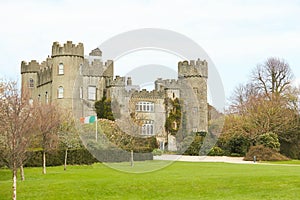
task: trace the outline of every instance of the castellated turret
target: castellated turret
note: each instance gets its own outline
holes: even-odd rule
[[[190,62],[186,61],[180,62],[178,64],[178,76],[179,78],[184,77],[202,77],[207,78],[208,76],[208,64],[206,60],[201,61],[198,57],[198,60],[191,60]]]
[[[181,87],[188,87],[183,90],[191,90],[194,97],[196,97],[196,102],[190,104],[191,107],[187,109],[191,111],[191,115],[198,115],[199,117],[199,122],[194,123],[199,125],[192,128],[196,132],[203,131],[207,132],[208,127],[207,126],[208,123],[207,118],[208,109],[207,104],[207,87],[208,69],[208,65],[206,60],[202,60],[198,59],[199,60],[191,60],[190,62],[186,61],[180,62],[178,64],[178,79],[181,84]]]
[[[84,48],[82,43],[78,43],[78,45],[73,44],[72,41],[67,41],[67,43],[65,43],[62,47],[58,42],[54,42],[52,48],[52,57],[61,56],[78,56],[83,58],[84,54]]]

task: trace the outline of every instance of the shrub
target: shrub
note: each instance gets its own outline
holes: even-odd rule
[[[242,135],[238,136],[234,136],[228,141],[226,145],[228,146],[228,150],[229,150],[231,156],[235,155],[238,156],[245,156],[249,148],[250,144],[250,142],[248,138]]]
[[[268,133],[263,134],[258,137],[257,145],[258,143],[258,145],[262,145],[269,148],[276,150],[278,152],[280,149],[280,142],[279,142],[277,134],[276,134],[272,132],[268,132]]]
[[[155,156],[161,156],[163,152],[162,150],[158,149],[154,149],[152,153],[154,157]]]
[[[244,159],[245,160],[249,161],[253,161],[255,155],[257,161],[279,161],[288,160],[290,159],[281,154],[276,151],[277,150],[271,149],[262,145],[257,145],[259,146],[254,146],[250,147],[250,148]]]
[[[208,156],[223,156],[224,154],[224,152],[220,147],[216,146],[212,148],[208,154]]]

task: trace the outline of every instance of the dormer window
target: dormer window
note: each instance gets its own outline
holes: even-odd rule
[[[58,68],[58,73],[59,75],[63,75],[64,73],[64,67],[63,63],[59,63]]]

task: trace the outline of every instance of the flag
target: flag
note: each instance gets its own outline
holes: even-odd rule
[[[94,123],[96,121],[97,117],[95,116],[89,116],[85,117],[81,117],[80,119],[80,122],[86,124],[90,123]]]

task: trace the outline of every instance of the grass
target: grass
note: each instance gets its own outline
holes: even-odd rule
[[[41,168],[25,168],[26,181],[22,182],[18,180],[18,199],[32,200],[45,199],[54,200],[65,199],[86,199],[90,200],[103,199],[158,199],[224,199],[298,199],[300,196],[300,166],[285,166],[249,164],[203,163],[181,162],[176,162],[160,170],[153,172],[136,174],[117,171],[99,163],[89,166],[69,166],[68,171],[63,171],[63,166],[55,167],[47,167],[47,175],[43,175]],[[10,199],[11,195],[11,172],[6,169],[0,169],[0,199]],[[147,161],[145,162],[136,162],[134,167],[146,167],[162,161]],[[125,168],[129,166],[126,162],[123,167]]]
[[[275,161],[261,162],[263,163],[278,164],[283,164],[296,165],[300,165],[300,160],[289,160],[287,161]]]

